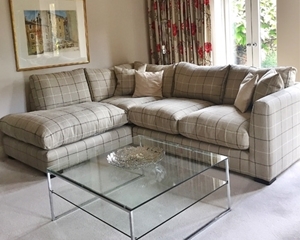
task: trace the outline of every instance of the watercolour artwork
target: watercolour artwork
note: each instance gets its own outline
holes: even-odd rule
[[[33,70],[38,69],[89,63],[89,51],[88,36],[86,14],[86,0],[10,0],[10,5],[11,15],[15,53],[16,67],[17,71]]]
[[[28,55],[32,55],[43,54],[48,52],[63,51],[70,51],[79,50],[77,20],[76,11],[56,11],[52,12],[48,11],[44,11],[26,10],[25,12],[24,10],[26,35],[27,47]]]

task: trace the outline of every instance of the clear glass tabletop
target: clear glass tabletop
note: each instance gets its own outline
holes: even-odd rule
[[[200,151],[196,149],[182,146],[183,145],[159,141],[143,136],[137,136],[132,138],[132,144],[124,144],[123,148],[113,149],[107,152],[82,163],[72,166],[61,166],[58,164],[48,169],[48,173],[55,175],[108,201],[131,212],[146,203],[207,170],[227,159],[227,157],[209,152]],[[220,180],[219,185],[221,186],[225,182]]]

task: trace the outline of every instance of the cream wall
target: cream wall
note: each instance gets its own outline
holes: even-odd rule
[[[278,21],[277,22],[278,50],[277,55],[278,53],[278,65],[288,65],[295,66],[298,70],[297,78],[300,82],[300,24],[299,26],[300,20],[300,0],[277,0],[277,17]]]
[[[0,118],[6,114],[18,112],[25,112],[27,103],[26,94],[28,87],[28,77],[32,74],[68,70],[81,67],[110,67],[117,64],[138,60],[147,62],[149,58],[148,51],[146,5],[146,0],[86,0],[89,42],[90,48],[90,64],[76,65],[66,67],[52,68],[40,70],[16,72],[13,41],[8,0],[0,0],[0,30],[1,34],[0,55]]]

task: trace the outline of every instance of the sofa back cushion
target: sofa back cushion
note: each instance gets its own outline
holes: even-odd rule
[[[113,69],[85,69],[86,78],[89,86],[91,95],[92,101],[100,101],[108,98],[113,96],[116,86],[116,78],[115,73]]]
[[[42,110],[53,109],[59,107],[66,106],[86,102],[90,102],[91,98],[88,86],[83,69],[74,69],[76,70],[47,74],[41,74],[31,75],[29,79],[30,87],[35,107],[35,110]]]
[[[250,72],[254,75],[258,73],[259,79],[270,70],[272,69],[270,68],[261,68],[251,67],[243,65],[235,65],[231,64],[225,89],[225,92],[223,102],[225,104],[233,104],[239,90],[239,87],[245,76]],[[284,83],[284,88],[294,85],[296,81],[296,76],[297,70],[295,67],[287,66],[283,66],[279,67],[274,68],[280,75]]]
[[[209,101],[216,104],[222,104],[223,96],[227,77],[229,69],[229,65],[221,66],[200,66],[190,63],[184,62],[180,62],[177,66],[175,72],[173,97],[180,97],[198,99]]]

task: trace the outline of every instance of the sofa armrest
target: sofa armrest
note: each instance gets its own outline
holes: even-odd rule
[[[253,106],[250,121],[250,127],[249,131],[250,139],[250,161],[254,162],[256,177],[265,180],[270,181],[286,169],[300,158],[300,84],[296,84],[278,92],[271,94],[256,101]]]

